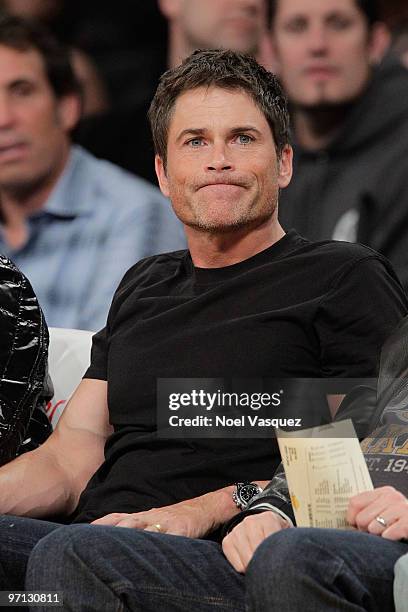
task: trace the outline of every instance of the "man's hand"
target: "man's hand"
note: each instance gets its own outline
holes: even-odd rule
[[[224,539],[222,543],[223,552],[230,563],[239,573],[245,573],[247,567],[256,549],[266,537],[290,526],[287,521],[272,511],[266,511],[259,514],[250,515],[243,519]]]
[[[204,537],[212,528],[212,523],[208,521],[205,510],[197,499],[191,500],[160,508],[154,508],[145,512],[133,513],[113,513],[92,522],[92,524],[142,529],[195,538]]]
[[[226,488],[175,504],[138,513],[113,513],[96,520],[91,524],[135,528],[195,538],[203,537],[234,516],[238,511],[232,500],[232,493],[233,487]]]
[[[347,515],[348,522],[360,530],[392,540],[396,540],[408,538],[408,499],[401,493],[391,486],[384,486],[355,496],[350,500]]]

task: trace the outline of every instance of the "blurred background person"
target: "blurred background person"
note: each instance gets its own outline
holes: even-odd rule
[[[291,105],[293,137],[295,147],[294,180],[282,196],[281,217],[285,227],[292,226],[311,240],[334,239],[362,242],[381,252],[390,259],[404,284],[408,286],[408,253],[406,246],[408,235],[408,72],[391,55],[378,66],[388,48],[390,39],[386,26],[380,21],[374,0],[274,0],[272,4],[272,39],[277,69]]]
[[[380,12],[381,17],[390,29],[392,38],[391,43],[391,49],[394,54],[399,57],[403,64],[408,68],[408,4],[407,0],[379,0]]]
[[[88,54],[78,48],[71,46],[71,51],[74,71],[82,89],[82,117],[107,112],[109,108],[109,98],[106,85],[95,63]],[[63,26],[59,23],[66,8],[66,0],[0,0],[0,10],[7,13],[29,19],[34,19],[42,22],[60,38],[63,38]]]
[[[68,53],[43,29],[18,17],[2,16],[0,20],[0,252],[14,261],[28,277],[33,286],[49,326],[96,330],[105,325],[107,312],[114,292],[124,272],[141,257],[185,247],[183,231],[168,202],[155,187],[105,161],[98,160],[80,147],[71,145],[70,133],[79,118],[81,105],[80,88],[73,72]],[[136,140],[132,144],[136,150],[141,144]]]
[[[396,25],[392,33],[393,34],[392,47],[393,52],[399,57],[403,65],[408,69],[408,15],[406,20],[400,23],[398,27]]]
[[[267,0],[159,0],[151,3],[161,11],[167,22],[168,33],[167,42],[162,45],[165,51],[159,73],[151,66],[150,50],[140,61],[145,64],[145,72],[152,71],[155,76],[155,81],[150,80],[150,89],[136,78],[137,64],[134,56],[133,78],[131,68],[128,65],[128,81],[135,83],[146,93],[144,100],[137,100],[135,96],[128,97],[128,104],[116,104],[113,96],[112,111],[102,116],[90,118],[82,122],[75,136],[76,140],[98,156],[108,159],[119,165],[140,175],[155,184],[157,180],[154,170],[154,156],[150,130],[146,116],[160,73],[178,64],[196,48],[228,48],[253,54],[267,65],[269,61],[268,48],[270,44],[267,34]],[[151,13],[155,20],[151,24],[150,33],[153,37],[157,35],[154,31],[155,23],[160,32],[161,25],[160,16]],[[139,37],[143,16],[139,16],[140,20],[139,26],[134,28],[133,38]],[[131,143],[136,139],[142,144],[136,156]],[[152,43],[151,54],[158,54]]]
[[[196,49],[211,49],[224,48],[251,54],[258,58],[262,37],[265,32],[266,16],[266,0],[158,0],[159,6],[162,13],[168,21],[168,44],[167,61],[169,69],[175,67],[179,64]]]

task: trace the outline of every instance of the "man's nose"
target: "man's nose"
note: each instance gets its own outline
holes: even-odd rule
[[[232,170],[233,168],[233,164],[229,153],[227,147],[224,143],[216,143],[211,147],[210,152],[211,150],[206,166],[207,170],[221,172],[219,171]]]
[[[326,28],[321,23],[310,28],[308,34],[308,44],[309,50],[312,54],[317,55],[325,55],[328,50],[328,34]]]

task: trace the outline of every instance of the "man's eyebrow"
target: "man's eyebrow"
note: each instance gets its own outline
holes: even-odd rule
[[[183,130],[182,130],[178,136],[177,137],[176,141],[178,142],[183,139],[186,135],[197,136],[201,135],[206,132],[205,128],[187,128]]]
[[[235,134],[247,132],[253,132],[259,135],[261,135],[261,131],[254,126],[250,125],[244,125],[242,126],[238,126],[231,129],[231,134]]]
[[[283,23],[287,23],[291,22],[295,20],[307,19],[308,17],[308,15],[306,15],[303,13],[299,12],[293,13],[286,16],[282,19]]]
[[[326,21],[335,18],[340,18],[338,17],[345,18],[350,18],[354,16],[347,12],[338,8],[339,9],[335,9],[328,13],[325,17]]]
[[[22,85],[30,84],[34,84],[35,83],[34,79],[33,79],[29,77],[23,76],[14,79],[7,83],[7,87],[10,88],[16,87]]]
[[[199,136],[203,135],[207,131],[206,128],[188,128],[181,131],[176,140],[178,142],[186,136]],[[255,127],[251,125],[244,125],[242,126],[237,126],[230,129],[229,132],[231,134],[237,134],[245,132],[253,132],[259,135],[262,133]]]
[[[335,8],[328,13],[323,16],[325,21],[329,19],[340,17],[350,17],[349,13],[344,11],[344,9],[340,8]],[[285,23],[290,23],[294,21],[307,20],[309,19],[309,15],[304,13],[299,12],[291,15],[287,16]]]

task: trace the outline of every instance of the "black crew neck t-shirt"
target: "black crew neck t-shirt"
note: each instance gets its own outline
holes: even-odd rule
[[[150,257],[139,262],[126,273],[113,299],[106,327],[94,336],[91,364],[84,378],[107,380],[110,422],[115,430],[105,444],[105,460],[83,492],[72,520],[86,522],[113,512],[137,512],[182,501],[239,481],[270,480],[280,460],[275,439],[187,439],[167,440],[158,438],[156,430],[156,378],[266,377],[337,378],[371,377],[376,375],[379,351],[384,341],[407,312],[406,297],[391,267],[383,257],[370,249],[359,245],[329,241],[317,243],[310,242],[291,230],[271,247],[240,263],[217,269],[195,268],[187,250]]]

